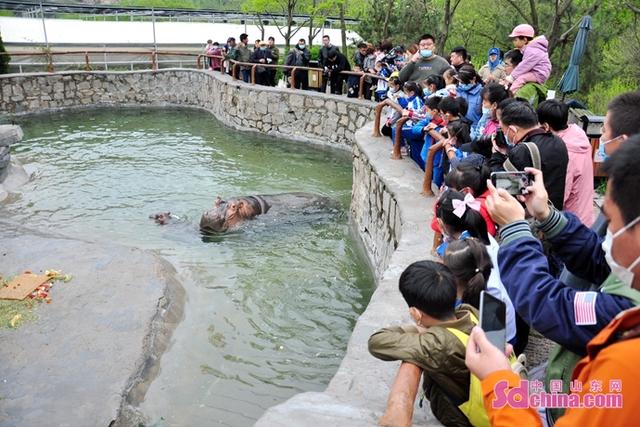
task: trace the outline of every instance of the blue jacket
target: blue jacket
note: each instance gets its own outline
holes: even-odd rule
[[[634,306],[634,301],[623,296],[606,293],[601,290],[595,300],[596,324],[577,326],[574,305],[574,300],[580,291],[569,287],[550,274],[547,261],[541,242],[534,237],[526,221],[518,221],[503,227],[500,232],[502,239],[498,260],[501,278],[518,314],[522,317],[524,321],[543,335],[575,353],[585,355],[586,344],[620,312]],[[577,275],[594,283],[601,283],[610,275],[610,269],[605,259],[601,244],[602,240],[596,233],[585,226],[571,213],[560,213],[554,209],[548,219],[538,225],[539,229],[544,232],[556,255],[564,262],[568,270]]]
[[[481,92],[484,87],[480,84],[476,84],[468,90],[464,90],[460,85],[457,88],[457,96],[463,98],[467,101],[468,105],[468,110],[465,116],[468,119],[472,122],[472,128],[477,125],[482,115],[482,101]]]

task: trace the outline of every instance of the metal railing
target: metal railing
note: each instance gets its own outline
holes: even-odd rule
[[[432,197],[435,195],[432,189],[433,169],[433,158],[437,152],[444,149],[444,141],[437,141],[428,150],[425,162],[425,167],[421,194],[428,197]],[[400,117],[395,124],[395,136],[391,158],[395,160],[401,159],[402,127],[412,118],[408,117]],[[372,137],[382,137],[380,130],[381,116],[385,106],[401,112],[402,108],[396,104],[386,100],[377,104],[375,108],[374,125]]]
[[[203,58],[217,59],[221,62],[220,73],[225,74],[229,73],[234,80],[238,79],[238,71],[242,68],[250,70],[250,84],[256,84],[256,73],[258,67],[278,69],[291,75],[290,87],[296,90],[296,75],[298,71],[314,71],[319,73],[321,80],[325,78],[320,68],[236,61],[225,56],[217,55],[202,54],[191,52],[155,50],[128,50],[104,49],[103,50],[61,51],[25,52],[2,52],[0,55],[8,55],[14,57],[43,57],[46,62],[15,62],[10,66],[17,66],[21,74],[24,67],[45,66],[47,72],[54,72],[57,66],[76,66],[86,71],[92,71],[97,64],[106,71],[109,66],[128,65],[132,71],[134,66],[149,64],[149,69],[154,71],[158,70],[160,64],[179,64],[181,69],[185,61],[174,59],[158,60],[159,56],[182,56],[195,61],[195,68],[206,69]],[[373,74],[351,71],[343,71],[339,73],[344,76],[359,76],[359,90],[358,97],[364,100],[364,83],[367,78],[374,80],[385,78]],[[135,60],[107,61],[106,54],[115,55],[129,55],[148,56],[150,60]],[[65,55],[83,55],[85,59],[81,62],[65,61],[58,62],[53,59]],[[98,59],[92,58],[92,55],[104,55],[104,58]]]

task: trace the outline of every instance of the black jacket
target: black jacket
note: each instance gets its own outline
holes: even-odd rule
[[[338,48],[336,46],[332,45],[328,48],[324,46],[320,49],[320,51],[318,63],[320,67],[324,67],[327,66],[328,58],[334,54],[340,52]]]
[[[351,71],[350,65],[346,57],[341,53],[337,52],[336,56],[335,61],[326,60],[325,66],[329,68],[330,72],[337,74],[342,71]]]
[[[568,153],[565,143],[557,136],[540,128],[538,128],[529,132],[520,142],[532,142],[536,144],[539,150],[541,159],[541,167],[544,178],[544,184],[551,201],[558,210],[563,210],[565,182],[568,160]],[[517,169],[521,171],[526,167],[533,167],[533,163],[528,148],[521,143],[511,149],[507,156],[500,153],[493,153],[489,163],[489,165],[492,171],[501,171],[505,170],[503,164],[508,158]]]

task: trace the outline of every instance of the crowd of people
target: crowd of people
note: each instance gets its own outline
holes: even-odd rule
[[[621,94],[609,103],[597,153],[609,178],[601,212],[595,216],[593,155],[590,140],[580,126],[569,123],[569,107],[562,101],[547,98],[545,83],[551,72],[545,37],[536,35],[531,25],[520,24],[507,36],[515,48],[503,54],[496,46],[488,49],[486,62],[477,71],[465,47],[455,47],[447,57],[438,55],[434,36],[426,34],[406,49],[384,41],[375,46],[361,42],[353,59],[353,71],[366,73],[366,77],[341,73],[352,69],[350,61],[325,35],[317,63],[325,76],[320,90],[355,97],[359,95],[385,103],[387,110],[381,132],[395,139],[396,121],[407,118],[400,131],[403,151],[425,170],[431,160],[432,182],[440,189],[431,224],[435,236],[431,252],[436,261],[419,261],[408,266],[399,279],[399,288],[415,324],[384,328],[370,336],[369,352],[378,359],[403,361],[394,381],[381,425],[410,426],[421,377],[423,394],[436,418],[446,426],[525,425],[632,425],[634,408],[640,394],[635,388],[640,372],[632,361],[640,346],[640,206],[636,198],[640,182],[640,91]],[[231,37],[223,47],[213,42],[206,50],[212,56],[209,67],[220,70],[228,59],[257,64],[277,64],[280,56],[272,38],[265,42],[257,40],[251,50],[245,33],[238,44]],[[478,325],[480,296],[483,291],[505,302],[505,349],[493,346]],[[556,344],[546,364],[530,372],[529,383],[522,383],[528,374],[522,357],[532,329]],[[532,179],[517,197],[491,183],[492,172],[525,171]],[[543,386],[542,392],[578,398],[579,405],[545,403],[534,405],[521,393],[537,382]],[[310,54],[304,38],[299,40],[283,61],[289,66],[309,66]],[[588,404],[588,397],[618,394],[624,397],[623,405]],[[275,68],[257,66],[257,83],[275,85]],[[294,79],[297,89],[308,89],[307,70],[299,70]],[[249,82],[251,65],[239,65],[240,77]],[[518,391],[525,404],[504,398]]]
[[[487,62],[477,73],[463,47],[454,48],[447,60],[435,54],[435,38],[429,34],[421,37],[416,51],[395,76],[388,77],[387,114],[381,133],[393,136],[398,118],[409,118],[400,131],[406,153],[425,169],[426,153],[433,148],[433,181],[440,189],[431,224],[434,231],[433,255],[437,261],[419,261],[409,265],[399,278],[399,288],[415,324],[388,327],[374,333],[369,340],[369,353],[382,360],[402,360],[380,424],[394,426],[410,426],[421,376],[423,394],[436,418],[446,426],[525,425],[632,425],[635,404],[640,403],[640,393],[635,389],[640,373],[632,361],[640,346],[640,204],[636,198],[640,179],[640,91],[621,94],[609,103],[597,152],[609,181],[599,216],[595,216],[593,154],[590,140],[580,126],[569,123],[569,106],[557,99],[545,99],[546,90],[541,90],[551,70],[544,37],[536,37],[530,25],[517,25],[509,36],[515,49],[506,53],[502,61],[496,48],[489,49]],[[505,302],[506,347],[496,348],[478,325],[480,295],[483,291]],[[532,329],[555,344],[546,363],[527,372],[523,355]],[[491,183],[492,172],[525,171],[532,179],[518,196]]]

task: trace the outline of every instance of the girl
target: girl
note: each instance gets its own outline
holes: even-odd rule
[[[450,243],[445,252],[444,263],[451,271],[455,277],[457,292],[456,307],[462,303],[469,304],[478,309],[480,304],[480,292],[487,289],[487,285],[493,266],[491,259],[484,244],[477,239],[473,238],[469,238],[464,240],[457,240]]]
[[[523,55],[523,60],[513,70],[507,78],[508,81],[512,83],[510,89],[514,95],[518,90],[527,83],[537,83],[542,85],[546,82],[550,75],[552,67],[548,53],[548,42],[545,36],[534,37],[535,33],[533,27],[527,24],[520,24],[514,28],[509,37],[512,41],[515,48],[520,50]]]
[[[495,239],[488,234],[486,223],[480,213],[480,202],[476,200],[469,194],[465,195],[459,192],[448,189],[442,195],[436,205],[436,217],[445,240],[437,249],[438,254],[443,260],[449,243],[455,240],[462,240],[472,237],[476,238],[485,246],[494,266],[498,266],[498,254],[499,246]],[[513,305],[501,281],[498,268],[492,268],[487,284],[487,291],[502,300],[506,304],[507,334],[507,339],[511,344],[515,344],[516,333],[515,312]]]
[[[423,93],[425,101],[430,98],[436,97],[440,97],[440,98],[449,96],[449,92],[445,88],[445,83],[443,77],[434,74],[429,76],[422,82],[424,88]]]
[[[457,74],[456,78],[458,82],[457,89],[457,97],[464,98],[468,105],[467,111],[465,115],[472,123],[472,130],[478,123],[482,115],[482,101],[481,92],[483,88],[483,83],[471,64],[466,64],[461,66]]]

